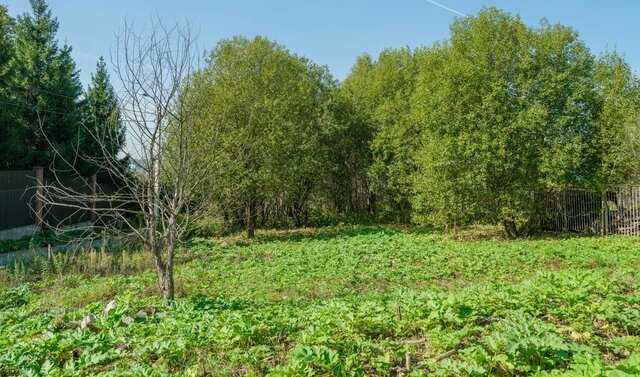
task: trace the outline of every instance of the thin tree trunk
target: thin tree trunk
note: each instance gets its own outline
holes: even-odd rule
[[[163,276],[162,292],[161,293],[164,300],[172,300],[175,295],[174,285],[173,270],[173,260],[170,264],[168,261],[165,270],[162,276]]]
[[[154,264],[156,269],[158,280],[158,285],[161,295],[164,300],[172,300],[174,297],[174,280],[173,273],[174,253],[175,241],[172,234],[167,234],[167,243],[165,247],[166,253],[166,260],[163,261],[162,256],[161,245],[157,244],[152,246],[152,253],[154,257]]]
[[[252,199],[249,203],[247,210],[247,234],[248,238],[253,238],[255,235],[255,223],[254,208],[253,201]]]
[[[517,231],[515,223],[513,221],[505,220],[503,223],[505,232],[509,238],[516,238],[517,236]]]
[[[172,300],[174,297],[174,276],[173,272],[174,258],[175,247],[177,241],[175,232],[176,220],[172,215],[168,222],[168,231],[166,235],[167,239],[166,250],[166,259],[164,267],[162,290],[162,296],[164,300]]]
[[[164,293],[166,284],[166,275],[165,266],[162,260],[161,253],[158,245],[152,245],[150,246],[153,257],[154,265],[156,270],[158,281],[158,287],[161,295],[164,299],[166,298]]]

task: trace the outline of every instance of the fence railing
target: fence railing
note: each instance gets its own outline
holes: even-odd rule
[[[600,192],[576,189],[569,189],[549,193],[542,201],[543,213],[541,223],[543,228],[560,231],[564,230],[577,232],[607,235],[608,234],[640,235],[640,186],[631,186]]]

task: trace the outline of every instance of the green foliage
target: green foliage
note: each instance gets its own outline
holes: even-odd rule
[[[397,50],[383,50],[375,63],[367,54],[359,58],[341,88],[341,96],[352,105],[352,113],[348,118],[351,123],[349,129],[363,146],[352,150],[361,152],[360,158],[351,157],[345,161],[359,161],[357,174],[366,174],[366,189],[375,194],[374,199],[380,212],[393,213],[397,220],[407,220],[409,214],[408,199],[411,173],[415,170],[413,158],[418,131],[408,119],[411,98],[416,80],[416,61],[423,52],[419,51],[414,54],[407,48]]]
[[[111,86],[103,58],[98,63],[98,67],[83,101],[82,90],[77,69],[71,57],[71,47],[67,45],[60,46],[56,38],[59,24],[44,0],[31,0],[32,13],[26,13],[13,20],[7,14],[6,7],[0,5],[0,101],[3,109],[0,118],[0,169],[30,169],[36,166],[50,167],[54,161],[58,173],[62,173],[72,165],[81,175],[95,172],[98,162],[104,162],[104,154],[110,158],[118,153],[124,142],[124,131],[117,108],[117,98]]]
[[[371,213],[376,209],[367,173],[371,160],[371,156],[369,151],[372,134],[372,130],[369,124],[363,120],[359,105],[355,104],[343,86],[341,90],[335,89],[331,90],[328,96],[323,121],[324,128],[321,137],[323,167],[323,173],[317,177],[320,197],[327,206],[318,211],[328,212],[327,209],[336,214],[348,214],[367,211]]]
[[[31,0],[32,14],[24,14],[18,17],[14,29],[14,53],[9,63],[9,68],[12,72],[10,85],[11,89],[10,101],[16,107],[10,132],[10,158],[6,165],[12,169],[30,169],[34,166],[49,166],[56,156],[54,149],[60,154],[59,167],[69,167],[65,162],[72,161],[76,151],[79,123],[81,116],[79,101],[82,90],[75,64],[71,57],[71,47],[67,45],[59,47],[56,38],[59,23],[52,15],[44,0]]]
[[[14,108],[8,106],[11,91],[9,86],[11,74],[8,64],[13,55],[13,42],[14,34],[13,30],[15,22],[8,14],[6,6],[0,4],[0,104],[2,107],[0,114],[0,169],[6,169],[6,161],[10,161],[10,142],[9,138]]]
[[[495,8],[483,8],[477,15],[457,19],[451,26],[451,37],[432,46],[383,50],[376,59],[366,54],[357,59],[349,76],[340,84],[323,68],[267,39],[238,37],[221,41],[211,52],[205,66],[182,85],[179,111],[187,114],[196,136],[189,147],[199,164],[215,174],[188,174],[189,186],[196,185],[205,198],[214,195],[213,212],[203,216],[217,221],[199,224],[195,234],[246,226],[290,227],[322,221],[360,218],[451,227],[475,223],[501,224],[509,236],[527,235],[535,228],[539,211],[535,195],[550,190],[572,187],[600,190],[636,182],[640,175],[640,81],[620,55],[610,52],[596,59],[572,28],[543,21],[535,28],[524,24],[520,18]],[[55,158],[50,142],[65,160],[82,162],[76,166],[84,175],[96,169],[96,159],[115,159],[124,142],[123,124],[104,61],[100,60],[84,99],[69,46],[59,46],[56,36],[58,23],[43,0],[31,0],[32,12],[12,20],[0,6],[0,100],[7,104],[0,116],[0,156],[4,169],[31,168],[36,165],[49,166]],[[166,135],[167,161],[172,157],[171,141],[182,140],[176,132]],[[78,152],[84,159],[71,158]]]
[[[91,77],[91,82],[85,94],[84,107],[85,115],[84,126],[80,129],[82,144],[81,149],[83,153],[83,161],[86,166],[81,169],[81,173],[88,174],[96,171],[110,159],[112,163],[117,160],[117,156],[124,145],[124,127],[118,106],[118,99],[109,78],[104,58],[100,56],[95,73]]]
[[[638,134],[640,115],[640,82],[624,59],[616,53],[608,53],[603,55],[597,60],[594,76],[594,80],[602,108],[598,120],[598,146],[601,157],[596,184],[603,189],[615,187],[637,181],[640,171],[638,156],[639,141]]]
[[[572,29],[543,23],[539,29],[529,28],[518,18],[493,8],[485,8],[476,16],[458,20],[453,24],[450,42],[434,46],[422,59],[419,81],[413,101],[413,117],[421,127],[422,146],[418,153],[418,170],[415,176],[413,204],[416,221],[455,225],[475,221],[504,224],[508,234],[515,235],[530,224],[535,208],[532,193],[569,184],[580,184],[592,181],[594,156],[591,152],[594,139],[597,108],[593,93],[591,74],[594,59]]]
[[[29,300],[30,291],[27,286],[22,286],[17,288],[9,289],[2,291],[0,295],[0,310],[6,310],[19,307],[26,304]]]
[[[364,207],[350,205],[355,201],[366,201],[381,217],[447,227],[475,223],[501,224],[510,236],[528,234],[534,229],[539,210],[534,194],[570,186],[591,189],[601,189],[635,182],[638,176],[640,91],[637,78],[618,54],[606,54],[596,60],[574,29],[543,20],[538,27],[527,26],[517,17],[495,8],[484,8],[476,15],[458,19],[451,25],[451,37],[439,43],[412,51],[405,49],[383,51],[375,62],[368,54],[360,57],[339,90],[340,105],[333,120],[341,125],[339,137],[355,147],[347,151],[337,141],[329,163],[335,174],[329,179],[335,208],[358,212]]]
[[[224,235],[232,229],[228,228],[229,224],[225,224],[225,221],[216,209],[212,209],[202,214],[202,215],[192,219],[188,225],[189,227],[187,231],[187,238],[198,237],[210,238]]]
[[[191,245],[192,257],[176,266],[178,291],[183,297],[167,304],[155,296],[153,271],[96,277],[79,274],[47,278],[11,288],[6,281],[0,289],[0,375],[234,375],[279,376],[324,375],[388,376],[402,373],[406,352],[411,352],[415,375],[467,376],[526,375],[549,376],[637,375],[639,369],[640,329],[637,240],[629,237],[470,241],[462,243],[437,233],[374,228],[323,229],[315,234],[269,235],[249,242],[230,239],[194,240]],[[69,323],[91,312],[98,319],[91,329],[74,329]],[[106,302],[116,297],[118,304],[107,316],[101,314]],[[437,362],[434,358],[454,348],[458,351]],[[403,319],[396,320],[395,307],[399,305]],[[130,326],[123,322],[125,316],[134,319]]]
[[[221,41],[211,53],[206,67],[195,75],[191,82],[186,101],[200,115],[197,121],[197,138],[208,142],[200,151],[202,163],[219,167],[219,173],[207,189],[212,190],[228,221],[243,220],[248,228],[252,228],[258,216],[267,217],[282,214],[291,215],[297,224],[301,223],[316,183],[315,177],[321,174],[322,166],[320,137],[322,132],[320,121],[326,92],[333,84],[325,68],[314,65],[306,59],[292,54],[283,47],[262,37],[252,39],[236,38]]]
[[[5,74],[6,65],[11,58],[13,51],[12,52],[13,46],[13,28],[15,25],[15,21],[8,14],[6,5],[0,5],[0,67],[2,67],[2,73]],[[5,78],[3,75],[3,79]]]

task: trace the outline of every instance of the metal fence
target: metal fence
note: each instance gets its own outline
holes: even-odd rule
[[[89,221],[91,220],[91,211],[78,208],[83,206],[81,201],[68,199],[58,201],[54,204],[46,205],[43,209],[43,216],[44,222],[47,226],[56,227],[67,226]],[[92,192],[88,179],[82,178],[68,178],[58,181],[54,179],[49,179],[45,178],[45,186],[57,187],[61,189],[75,193],[81,196],[89,197]]]
[[[35,214],[32,210],[33,206],[33,199],[35,192],[33,188],[36,184],[35,173],[32,169],[27,171],[0,171],[0,230],[16,228],[35,224]]]
[[[543,208],[543,214],[541,224],[543,228],[560,231],[564,230],[585,233],[604,234],[620,234],[636,236],[640,235],[640,186],[629,186],[610,191],[598,192],[576,189],[568,189],[550,193],[542,200]]]
[[[33,170],[13,171],[0,171],[0,231],[11,231],[20,228],[38,225],[36,189],[38,185],[38,175],[40,174],[43,186],[57,187],[70,190],[86,198],[91,197],[92,189],[89,178],[68,178],[60,181],[45,177],[40,167]],[[69,206],[64,204],[79,204],[77,203],[60,201],[46,205],[39,203],[42,209],[41,216],[43,226],[57,227],[77,224],[92,220],[90,205],[85,205],[85,209],[78,205]],[[110,192],[114,189],[109,185],[99,185],[100,192]]]

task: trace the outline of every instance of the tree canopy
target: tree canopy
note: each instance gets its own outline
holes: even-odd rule
[[[409,122],[410,102],[415,86],[417,70],[415,56],[407,47],[399,50],[384,50],[375,62],[366,54],[357,60],[351,75],[346,79],[341,89],[342,95],[352,103],[354,117],[359,120],[360,136],[369,146],[365,160],[370,189],[374,193],[378,211],[389,213],[396,219],[405,217],[408,212],[409,177],[414,169],[413,157],[417,131]],[[416,55],[421,55],[419,50]]]
[[[310,209],[343,213],[367,212],[381,219],[447,226],[481,222],[502,224],[510,236],[528,233],[537,223],[539,195],[554,189],[577,187],[598,190],[634,181],[639,171],[636,157],[639,143],[632,140],[638,127],[638,81],[622,57],[612,52],[596,58],[571,28],[543,20],[537,28],[527,25],[518,17],[495,8],[485,8],[476,15],[457,19],[452,25],[449,39],[422,48],[384,49],[376,59],[366,54],[357,59],[349,76],[339,85],[323,69],[260,36],[250,40],[240,37],[220,42],[211,54],[206,67],[195,75],[191,83],[196,89],[188,102],[204,110],[198,126],[204,137],[222,139],[223,149],[202,152],[224,169],[217,197],[228,221],[240,221],[252,229],[257,218],[265,223],[291,216],[298,225]]]
[[[600,157],[596,180],[594,184],[601,189],[614,188],[618,186],[627,184],[640,174],[640,163],[638,152],[638,134],[640,115],[640,82],[622,56],[614,52],[608,52],[599,57],[596,62],[594,73],[594,83],[596,92],[598,96],[600,111],[597,124],[597,144]]]
[[[464,223],[475,220],[503,223],[512,236],[531,219],[534,201],[532,194],[549,188],[590,181],[594,158],[591,146],[596,129],[597,104],[592,79],[594,59],[573,30],[557,25],[542,24],[538,29],[527,27],[520,19],[495,9],[485,9],[476,16],[458,20],[453,24],[451,40],[433,48],[425,57],[414,98],[413,119],[421,128],[421,144],[413,201],[416,212],[413,217],[419,221],[428,220],[446,224]]]
[[[283,47],[262,37],[251,39],[238,37],[221,41],[211,53],[206,65],[193,79],[192,99],[188,102],[205,107],[198,126],[203,138],[212,137],[211,144],[221,148],[201,151],[221,169],[220,181],[216,185],[218,199],[222,205],[229,220],[242,220],[251,232],[257,217],[279,214],[291,215],[298,224],[302,219],[322,168],[320,156],[322,126],[321,121],[325,93],[332,83],[325,68],[312,64],[306,59],[290,53]]]

